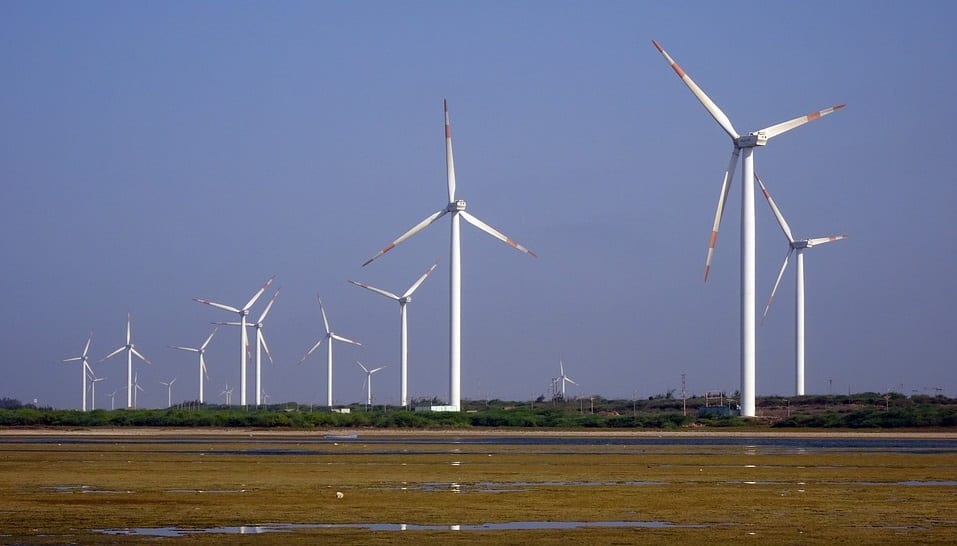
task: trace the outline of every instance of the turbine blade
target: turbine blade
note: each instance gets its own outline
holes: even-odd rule
[[[845,104],[838,105],[804,115],[785,122],[774,125],[757,132],[762,133],[769,139],[802,125],[815,120],[832,113],[845,107]]]
[[[243,324],[240,322],[235,321],[231,321],[225,322],[218,321],[216,322],[211,322],[211,324],[219,326],[221,325],[232,326],[240,326]],[[248,327],[249,323],[247,323]]]
[[[330,333],[331,338],[337,341],[353,344],[358,346],[362,346],[361,343],[339,335],[334,333]]]
[[[733,140],[737,140],[740,136],[736,131],[728,117],[725,114],[698,86],[657,42],[653,40],[653,44],[664,57],[678,76],[686,85],[715,120],[722,128]]]
[[[148,359],[135,349],[135,348],[131,347],[130,350],[133,354],[142,360],[147,364],[152,364],[150,360]]]
[[[465,211],[461,211],[459,214],[469,223],[492,236],[520,251],[534,257],[538,257],[535,253],[493,228],[476,217]]]
[[[131,342],[131,315],[128,311],[128,316],[126,332],[126,342],[128,346]]]
[[[395,300],[401,299],[396,295],[388,291],[381,289],[362,283],[355,281],[348,281],[355,285],[366,289],[389,298]]]
[[[273,282],[275,274],[268,279],[247,303],[242,309],[243,311],[250,309],[262,294],[269,286]]]
[[[200,352],[200,349],[198,349],[190,347],[180,346],[175,346],[169,345],[168,347],[175,349],[183,350],[193,352]]]
[[[92,331],[89,336],[82,354],[82,357],[87,357],[89,349],[91,344],[92,338]]]
[[[396,246],[403,242],[440,218],[449,211],[446,209],[442,209],[429,216],[414,226],[398,238],[390,243],[361,265],[364,267]]]
[[[204,375],[206,380],[209,381],[209,376],[204,357],[203,353],[200,353],[200,366],[201,370]]]
[[[431,273],[435,270],[437,266],[437,261],[404,293],[402,297],[405,298],[411,296],[418,288]]]
[[[201,344],[200,350],[205,350],[211,340],[217,332],[218,331],[218,327],[216,327],[207,338],[202,345]]]
[[[320,307],[321,314],[323,321],[325,331],[327,335],[331,333],[329,325],[326,314],[324,310],[324,307],[318,294],[317,295],[317,300]]]
[[[835,241],[846,239],[848,237],[845,235],[839,235],[837,236],[832,236],[816,238],[808,239],[807,244],[808,248],[822,244]]]
[[[787,238],[789,243],[794,243],[794,241],[791,230],[788,224],[761,179],[755,171],[754,176],[759,183],[763,193],[773,213],[777,220],[779,225]]]
[[[762,323],[767,314],[771,304],[773,300],[782,277],[787,267],[790,257],[793,252],[793,247],[789,247],[789,250],[785,258],[777,277],[770,296],[762,317]]]
[[[712,231],[710,236],[704,277],[704,281],[707,282],[714,251],[725,206],[728,194],[740,153],[740,149],[735,145],[729,163],[724,176],[719,196],[717,208],[714,219]]]
[[[569,377],[565,377],[564,379],[569,382],[577,386],[578,386],[578,383],[573,380]]]
[[[214,302],[207,300],[197,298],[193,298],[193,300],[210,306],[235,313],[239,313],[240,309],[230,306]]]
[[[101,359],[97,362],[102,362],[118,354],[123,351],[126,347],[127,346],[122,346],[117,349]]]
[[[271,308],[277,299],[280,293],[282,287],[279,287],[267,304],[263,312],[259,318],[258,323],[262,323],[265,319],[269,312]]]
[[[299,362],[298,364],[302,364],[311,354],[317,350],[325,339],[325,337],[323,337],[311,348],[310,348],[304,356]]]
[[[64,359],[60,362],[67,363],[65,362],[79,361],[83,360],[83,357],[73,357],[65,359]]]
[[[356,360],[355,362],[361,369],[367,373],[371,373],[369,371],[360,361]]]
[[[446,152],[447,171],[448,197],[449,203],[455,202],[455,192],[456,188],[454,164],[452,149],[452,143],[450,123],[447,103],[447,99],[443,100],[445,120],[445,130]]]
[[[271,364],[274,364],[274,361],[272,357],[269,349],[263,334],[262,333],[261,329],[257,329],[257,334],[258,340],[261,345],[265,351],[266,354]]]
[[[375,368],[369,371],[369,373],[370,375],[375,373],[387,367],[388,366],[380,366],[382,367]]]

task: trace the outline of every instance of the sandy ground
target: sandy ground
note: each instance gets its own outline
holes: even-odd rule
[[[555,437],[659,438],[707,438],[711,437],[760,438],[849,438],[872,439],[930,439],[957,440],[957,431],[885,431],[881,430],[865,431],[830,431],[704,430],[658,431],[640,430],[550,430],[511,428],[426,430],[420,429],[312,429],[308,430],[233,428],[169,428],[161,427],[85,428],[0,428],[0,437],[145,437],[208,437],[261,438],[347,436],[354,434],[358,437]]]

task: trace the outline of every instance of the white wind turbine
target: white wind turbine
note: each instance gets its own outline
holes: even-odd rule
[[[732,140],[733,148],[730,161],[724,175],[710,238],[705,270],[705,282],[708,275],[728,192],[739,157],[742,156],[741,266],[741,415],[749,417],[755,416],[755,248],[754,213],[754,149],[765,145],[772,138],[806,123],[843,108],[843,104],[821,110],[744,135],[739,135],[726,115],[697,85],[657,42],[653,40],[654,45],[679,77]]]
[[[556,378],[555,382],[560,382],[561,386],[561,396],[562,400],[566,400],[566,392],[565,387],[566,383],[570,383],[577,386],[579,385],[576,382],[566,375],[564,369],[562,360],[560,360],[560,376]]]
[[[62,360],[63,363],[77,361],[81,362],[82,386],[82,412],[87,410],[86,398],[87,386],[87,369],[89,368],[88,361],[89,360],[88,353],[92,338],[92,333],[91,331],[81,356],[73,357]]]
[[[134,375],[132,365],[132,356],[135,355],[146,363],[151,364],[148,359],[136,350],[131,338],[131,313],[128,313],[126,333],[126,344],[118,348],[100,360],[102,362],[118,354],[123,351],[127,351],[128,360],[127,375],[128,380],[127,389],[127,408],[135,408],[135,402]]]
[[[240,315],[241,332],[240,375],[241,403],[242,407],[246,405],[246,356],[248,348],[248,343],[246,329],[246,317],[251,307],[274,280],[275,276],[273,274],[253,296],[244,307],[238,308],[198,298],[192,298],[196,301],[202,303],[224,310],[236,313]]]
[[[805,383],[804,379],[805,365],[804,337],[805,326],[804,307],[805,303],[804,294],[804,250],[822,244],[847,238],[846,235],[831,236],[799,240],[795,240],[788,224],[760,178],[755,174],[770,207],[789,244],[789,249],[776,280],[763,315],[766,317],[779,284],[787,266],[792,253],[796,254],[795,297],[795,394],[802,397],[805,393]]]
[[[327,406],[332,407],[333,403],[333,375],[332,371],[333,359],[333,342],[338,341],[360,346],[362,344],[339,335],[331,331],[323,305],[317,294],[317,300],[319,304],[325,330],[325,335],[313,346],[307,352],[298,364],[302,364],[324,341],[328,341],[327,346]]]
[[[204,377],[208,380],[208,373],[204,357],[208,345],[218,329],[217,326],[210,334],[199,348],[188,347],[184,346],[169,346],[170,348],[198,353],[199,357],[199,403],[204,404]]]
[[[407,357],[408,351],[407,328],[407,312],[406,305],[412,301],[411,296],[418,288],[432,271],[437,267],[437,262],[429,268],[402,296],[398,296],[390,292],[365,284],[355,281],[348,281],[353,284],[362,287],[398,302],[400,306],[400,404],[403,408],[407,406]]]
[[[461,271],[460,248],[460,216],[469,223],[499,240],[531,256],[537,256],[533,252],[466,211],[466,201],[456,198],[455,193],[456,188],[450,125],[447,104],[444,100],[448,200],[448,204],[442,209],[429,216],[390,243],[363,264],[363,267],[447,214],[451,214],[450,249],[450,376],[449,401],[457,412],[460,408],[461,346]]]
[[[234,389],[230,389],[227,382],[223,391],[218,396],[225,397],[225,405],[228,406],[231,404],[231,396]]]
[[[90,384],[91,396],[90,400],[91,404],[90,410],[95,410],[95,384],[106,379],[105,377],[100,378],[95,375],[91,367],[86,363],[86,368],[89,374],[90,378]]]
[[[262,332],[264,321],[274,303],[278,297],[281,290],[281,286],[267,304],[259,318],[255,323],[247,323],[246,326],[252,327],[256,328],[256,381],[255,385],[256,395],[256,407],[260,406],[262,402],[261,371],[261,355],[263,348],[271,363],[274,363]],[[242,322],[217,322],[218,325],[241,326]]]
[[[371,384],[372,375],[377,372],[383,369],[388,366],[383,366],[376,368],[370,370],[360,362],[356,360],[356,364],[365,372],[367,376],[366,381],[367,400],[366,405],[370,407],[372,403]]]
[[[115,404],[114,404],[116,393],[117,395],[118,390],[119,389],[115,390],[111,393],[107,395],[110,398],[111,402],[111,411],[115,409]]]
[[[168,387],[168,403],[167,407],[170,408],[171,406],[171,394],[172,386],[175,382],[177,378],[173,378],[168,382],[160,381],[161,384]]]
[[[134,374],[132,385],[133,397],[132,404],[133,402],[132,406],[135,410],[137,407],[137,396],[138,392],[145,392],[143,388],[139,386],[138,382],[138,378],[137,374]]]

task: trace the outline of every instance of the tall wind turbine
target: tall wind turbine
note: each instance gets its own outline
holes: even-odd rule
[[[177,378],[173,378],[168,382],[160,381],[160,383],[168,387],[168,406],[166,407],[170,408],[171,406],[171,392],[173,383],[175,382]]]
[[[365,284],[355,281],[348,281],[351,283],[369,290],[398,302],[400,307],[400,361],[401,365],[400,378],[400,403],[402,407],[407,407],[407,354],[408,350],[407,333],[407,312],[406,308],[407,304],[411,302],[411,296],[424,281],[431,272],[437,267],[437,262],[429,268],[402,296],[398,296],[390,292]]]
[[[755,242],[754,219],[754,148],[765,146],[770,139],[792,129],[843,108],[843,104],[807,114],[742,136],[735,130],[726,114],[711,100],[657,42],[653,40],[654,45],[679,77],[732,140],[733,148],[730,160],[723,179],[708,248],[705,270],[705,282],[708,275],[728,192],[739,157],[742,161],[741,256],[741,415],[749,417],[755,416]]]
[[[795,240],[788,224],[765,186],[759,177],[755,175],[761,187],[763,193],[779,225],[788,241],[789,249],[776,280],[763,315],[766,317],[779,284],[787,266],[792,253],[796,254],[795,301],[795,394],[802,397],[805,393],[805,354],[804,347],[805,343],[804,282],[804,251],[809,248],[834,241],[845,239],[846,235],[831,236],[799,240]]]
[[[276,275],[272,275],[264,284],[242,308],[237,308],[203,299],[193,298],[196,301],[202,303],[224,310],[236,313],[240,315],[241,332],[240,373],[241,405],[246,407],[246,355],[248,347],[248,343],[246,329],[247,324],[246,320],[249,310],[273,281]]]
[[[451,214],[450,251],[450,403],[457,412],[460,408],[461,346],[461,272],[460,239],[460,218],[464,218],[469,223],[499,240],[531,256],[537,256],[533,252],[466,211],[466,202],[455,197],[456,188],[450,124],[447,104],[444,100],[448,200],[448,204],[442,209],[429,216],[390,243],[362,265],[367,265],[377,258],[447,214]]]
[[[260,406],[262,402],[261,371],[261,355],[263,348],[271,363],[274,363],[262,332],[264,321],[274,303],[278,297],[281,290],[281,286],[267,304],[259,318],[255,323],[249,323],[245,325],[256,329],[256,381],[255,385],[256,395],[256,407]],[[217,322],[218,325],[241,326],[241,322]]]
[[[325,330],[325,335],[313,346],[307,352],[298,364],[302,364],[324,341],[328,341],[327,346],[327,406],[332,407],[333,403],[333,376],[332,372],[333,358],[333,342],[338,341],[360,346],[362,344],[339,335],[330,330],[329,323],[321,300],[317,293],[317,300],[319,304]]]
[[[135,404],[134,377],[132,365],[132,356],[134,355],[146,363],[151,364],[148,359],[135,349],[131,336],[131,314],[128,312],[127,326],[126,331],[126,344],[118,348],[100,360],[102,362],[116,355],[125,350],[128,357],[127,376],[128,380],[127,389],[127,408],[135,408]]]
[[[73,357],[62,360],[63,363],[77,361],[81,362],[82,388],[82,411],[86,412],[87,408],[86,400],[87,384],[86,386],[87,378],[87,369],[89,368],[88,361],[89,360],[88,353],[92,338],[92,333],[91,331],[81,356]]]
[[[175,349],[176,349],[198,353],[199,357],[199,402],[200,404],[204,403],[204,377],[208,380],[208,373],[204,357],[208,345],[218,329],[217,326],[210,334],[199,348],[188,347],[184,346],[168,346]]]
[[[566,383],[570,383],[577,386],[579,385],[576,382],[566,375],[564,369],[562,360],[560,360],[560,377],[556,378],[556,382],[561,382],[561,394],[562,400],[566,400],[566,394],[565,387]]]
[[[383,366],[376,368],[370,370],[360,362],[356,360],[356,364],[365,372],[367,376],[366,381],[367,401],[366,405],[370,407],[372,403],[371,384],[372,375],[377,372],[383,369],[388,366]]]

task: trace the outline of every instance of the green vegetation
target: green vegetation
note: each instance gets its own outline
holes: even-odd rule
[[[957,426],[957,400],[941,396],[905,396],[897,394],[864,393],[853,395],[758,398],[758,418],[752,420],[731,416],[699,416],[698,410],[705,407],[733,407],[733,400],[695,397],[682,401],[668,394],[641,400],[610,400],[599,397],[566,401],[509,402],[500,400],[465,401],[462,412],[415,412],[392,407],[352,405],[349,413],[334,413],[323,407],[306,406],[293,403],[251,408],[203,405],[191,403],[164,410],[98,410],[87,412],[38,408],[5,398],[0,400],[0,427],[226,427],[302,429],[334,428],[455,429],[473,427],[506,427],[572,429],[679,429],[683,427],[715,427],[768,426],[774,428],[804,428],[889,429]]]

